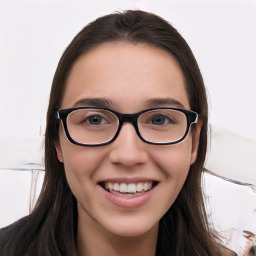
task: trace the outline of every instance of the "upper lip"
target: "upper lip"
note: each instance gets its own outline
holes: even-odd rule
[[[153,178],[145,177],[114,177],[112,178],[107,178],[99,181],[98,183],[106,182],[110,182],[125,183],[132,183],[143,182],[150,181],[155,182],[159,182],[159,181]]]

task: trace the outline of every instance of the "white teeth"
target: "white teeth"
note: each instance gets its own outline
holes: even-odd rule
[[[153,184],[153,182],[151,181],[145,181],[147,182],[129,183],[125,183],[111,182],[107,182],[103,183],[105,189],[106,189],[110,192],[116,192],[123,193],[126,195],[132,194],[137,195],[138,193],[142,193],[147,191],[151,189]]]
[[[114,188],[114,187],[113,183],[110,182],[105,184],[108,184],[108,188],[110,192],[112,192]]]
[[[149,186],[148,183],[149,182],[145,182],[143,186],[144,191],[147,191]]]
[[[138,192],[142,192],[144,187],[143,185],[144,184],[140,182],[138,183],[136,188]]]
[[[113,190],[118,191],[119,191],[120,187],[118,183],[114,183],[114,185]]]
[[[125,183],[121,183],[119,190],[121,193],[127,193],[127,184]]]
[[[136,193],[136,185],[132,183],[128,185],[127,193],[128,192],[129,193]]]

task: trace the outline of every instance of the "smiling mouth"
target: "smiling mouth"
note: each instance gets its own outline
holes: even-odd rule
[[[151,190],[152,188],[156,186],[157,182],[153,181],[147,181],[143,182],[132,183],[112,182],[102,182],[100,183],[101,187],[110,193],[113,194],[130,197],[137,196],[145,193]]]

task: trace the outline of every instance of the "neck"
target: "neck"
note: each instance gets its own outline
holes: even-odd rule
[[[105,229],[97,223],[80,216],[78,218],[77,241],[77,251],[79,256],[97,256],[101,255],[108,256],[128,256],[132,255],[137,256],[155,256],[156,251],[156,247],[158,232],[158,224],[155,226],[145,234],[139,236],[133,237],[122,237],[112,233]]]

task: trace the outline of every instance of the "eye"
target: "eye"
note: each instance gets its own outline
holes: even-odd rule
[[[89,117],[86,119],[86,123],[87,122],[92,125],[100,125],[105,123],[105,120],[102,116],[98,115],[93,115]]]
[[[151,120],[152,124],[157,125],[163,125],[169,123],[174,123],[174,121],[169,117],[162,114],[155,114],[157,115],[153,115]]]

